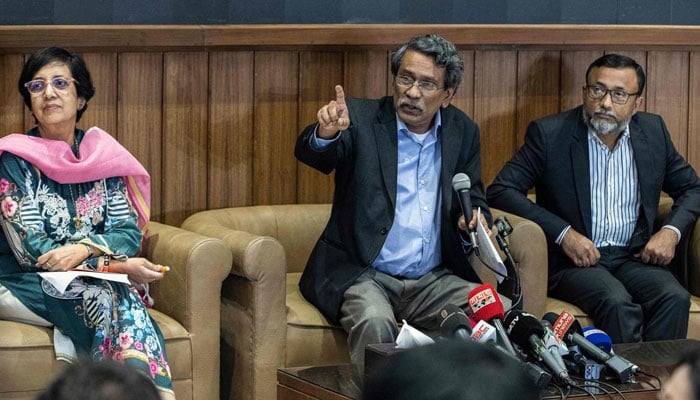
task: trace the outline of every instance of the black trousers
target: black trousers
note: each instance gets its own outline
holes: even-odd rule
[[[567,268],[551,276],[549,280],[549,295],[576,305],[593,318],[594,325],[610,335],[614,343],[625,343],[686,338],[689,317],[690,295],[667,268],[645,264],[634,258],[627,247],[605,247],[599,249],[601,257],[597,265],[585,268]]]

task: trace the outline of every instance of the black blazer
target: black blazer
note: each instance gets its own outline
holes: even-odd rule
[[[338,323],[338,314],[345,290],[368,268],[379,253],[393,222],[396,201],[398,144],[396,118],[392,96],[376,100],[348,99],[347,105],[352,125],[330,147],[321,152],[314,151],[309,144],[317,124],[309,125],[298,138],[295,154],[300,161],[327,174],[335,170],[335,187],[331,215],[328,223],[312,252],[300,281],[300,289],[305,298],[321,310],[330,321]],[[469,281],[481,282],[469,264],[459,241],[457,220],[461,212],[459,202],[451,186],[452,177],[457,173],[466,173],[471,179],[471,195],[473,207],[481,207],[490,222],[481,175],[479,130],[476,124],[456,107],[450,106],[441,110],[442,128],[439,137],[441,148],[441,166],[440,181],[442,202],[441,221],[442,264]]]
[[[531,122],[528,127],[523,145],[499,173],[487,192],[487,198],[491,206],[528,218],[541,226],[548,240],[550,275],[565,267],[574,266],[555,242],[557,237],[567,225],[589,238],[592,234],[592,222],[587,127],[582,118],[582,105],[566,112],[550,116]],[[676,150],[661,116],[638,111],[632,118],[629,125],[630,136],[640,188],[641,214],[630,242],[631,252],[642,248],[651,236],[662,190],[674,198],[674,207],[664,223],[677,227],[681,232],[686,232],[700,214],[700,182],[696,173]],[[536,194],[536,205],[526,198],[526,192],[534,186]]]

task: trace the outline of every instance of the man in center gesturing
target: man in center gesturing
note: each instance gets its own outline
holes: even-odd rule
[[[404,319],[412,326],[426,330],[437,330],[439,326],[439,310],[448,303],[464,308],[468,305],[468,293],[480,283],[479,278],[468,262],[463,246],[466,227],[458,199],[450,183],[457,172],[467,174],[471,182],[471,202],[474,208],[481,207],[484,226],[491,223],[481,178],[479,129],[473,121],[450,103],[463,76],[463,63],[453,44],[438,35],[430,34],[412,39],[391,56],[394,95],[375,100],[346,98],[342,86],[336,86],[336,100],[324,105],[317,113],[318,121],[305,129],[298,139],[295,154],[300,161],[326,174],[335,171],[335,191],[330,219],[311,255],[300,282],[301,293],[332,322],[341,324],[347,333],[352,362],[362,367],[366,344],[393,342],[398,334],[397,321]],[[476,213],[470,213],[468,219],[471,226],[476,224]]]

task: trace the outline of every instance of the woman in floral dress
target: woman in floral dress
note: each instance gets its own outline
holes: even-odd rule
[[[46,48],[36,52],[26,61],[17,86],[38,125],[25,134],[12,134],[0,139],[0,201],[3,233],[0,237],[0,318],[54,327],[54,343],[57,358],[70,361],[78,355],[96,360],[110,359],[127,364],[142,371],[151,378],[164,399],[175,399],[162,335],[134,286],[106,279],[80,277],[72,281],[63,293],[42,277],[39,272],[79,270],[126,273],[133,284],[144,284],[163,277],[162,267],[137,256],[147,224],[150,198],[150,182],[148,174],[138,161],[111,136],[97,127],[82,131],[76,125],[94,93],[89,71],[80,57],[60,48]]]

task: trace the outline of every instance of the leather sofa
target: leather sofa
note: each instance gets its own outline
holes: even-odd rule
[[[178,400],[210,400],[219,398],[220,288],[231,267],[231,252],[222,241],[174,227],[152,222],[149,228],[149,238],[145,245],[146,257],[157,263],[170,266],[170,270],[163,279],[151,285],[151,294],[155,300],[155,306],[150,311],[163,333],[172,374],[175,393]],[[0,399],[34,399],[52,380],[66,363],[55,361],[53,343],[53,329],[39,327],[11,321],[0,321]]]
[[[182,227],[202,234],[222,239],[229,247],[233,255],[233,263],[230,276],[223,283],[221,316],[222,324],[222,399],[239,400],[267,400],[276,398],[276,369],[282,367],[349,363],[349,356],[345,333],[340,327],[331,325],[318,310],[302,297],[298,288],[298,282],[311,250],[326,224],[330,213],[330,204],[253,206],[203,211],[195,214],[185,220]],[[540,317],[545,312],[546,298],[546,250],[544,234],[533,222],[493,209],[494,217],[506,215],[514,229],[510,236],[511,252],[519,264],[524,296],[524,309]],[[485,281],[495,283],[495,275],[483,267],[479,273]]]

